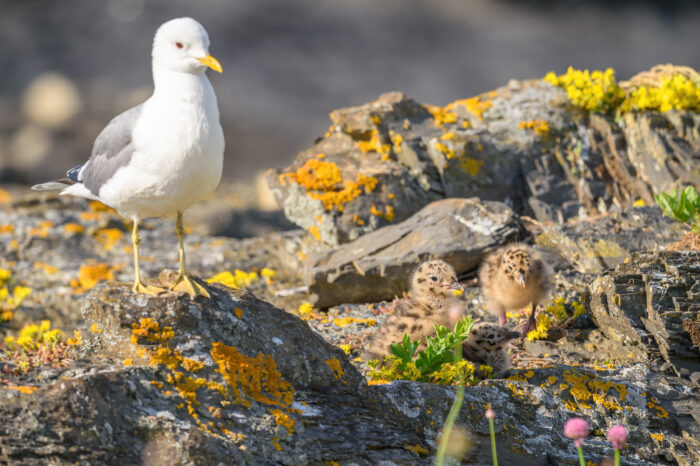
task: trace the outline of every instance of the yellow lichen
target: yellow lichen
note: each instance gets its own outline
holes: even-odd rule
[[[71,234],[79,234],[84,232],[85,228],[81,225],[77,223],[68,223],[64,225],[64,229],[66,233]]]
[[[269,411],[275,418],[276,424],[285,427],[290,435],[294,433],[294,427],[295,423],[294,419],[289,416],[289,414],[279,409],[274,409]]]
[[[385,218],[387,221],[392,222],[395,218],[394,206],[388,205],[385,208],[385,213],[380,210],[373,204],[370,209],[371,214],[381,218]]]
[[[80,267],[77,283],[72,284],[79,286],[83,291],[94,287],[100,282],[114,279],[113,271],[116,270],[116,267],[111,267],[104,263],[100,263],[96,264],[87,264]]]
[[[364,324],[370,327],[376,325],[376,319],[372,318],[363,318],[345,317],[343,318],[334,318],[333,321],[334,324],[340,327],[344,327],[352,323]]]
[[[417,445],[405,445],[404,447],[405,449],[413,452],[420,455],[429,455],[430,451],[420,445],[416,444]]]
[[[655,433],[650,433],[650,437],[659,442],[663,442],[664,439],[664,435],[661,433],[653,434]]]
[[[120,241],[123,236],[123,231],[119,229],[115,228],[108,228],[99,230],[95,234],[95,238],[98,243],[103,246],[104,249],[109,251]]]
[[[312,236],[317,240],[321,240],[321,235],[319,229],[316,225],[312,225],[307,227],[307,229]]]
[[[45,220],[40,222],[39,226],[34,228],[29,229],[29,235],[33,236],[37,236],[41,238],[45,238],[49,236],[50,228],[55,224],[51,221]]]
[[[467,157],[460,157],[460,168],[470,175],[475,177],[479,172],[485,161]]]
[[[207,283],[219,283],[231,288],[244,288],[251,285],[259,279],[258,273],[253,271],[247,272],[237,269],[235,269],[233,273],[226,271],[219,273],[207,279]]]
[[[344,374],[344,372],[341,365],[339,360],[335,357],[325,361],[331,369],[333,373],[334,379],[338,380],[342,378]]]
[[[548,121],[536,119],[538,120],[524,121],[519,124],[519,129],[533,129],[536,134],[542,137],[547,136],[550,130]]]
[[[215,363],[219,366],[218,370],[228,383],[235,401],[239,404],[247,407],[251,407],[251,399],[261,403],[274,405],[282,407],[289,407],[293,400],[294,390],[290,383],[283,379],[277,368],[275,361],[268,355],[259,354],[254,358],[243,355],[234,347],[218,342],[213,342],[210,353]]]
[[[359,174],[355,181],[343,180],[339,169],[335,163],[329,162],[323,162],[316,159],[310,159],[295,172],[281,175],[280,182],[284,185],[284,179],[289,178],[305,188],[309,196],[314,199],[320,200],[327,211],[331,211],[336,208],[342,213],[344,204],[352,201],[363,193],[369,193],[374,190],[378,182],[377,178]]]

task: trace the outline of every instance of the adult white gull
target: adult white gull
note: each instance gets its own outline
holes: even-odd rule
[[[206,30],[192,18],[179,18],[163,23],[156,32],[152,48],[153,95],[143,103],[115,117],[96,138],[89,161],[68,171],[68,178],[33,186],[34,190],[61,190],[60,195],[72,195],[97,200],[115,209],[123,216],[133,221],[132,237],[134,260],[134,293],[158,294],[167,290],[143,283],[139,269],[139,220],[177,212],[176,230],[179,244],[180,266],[176,281],[169,289],[187,292],[193,298],[200,295],[210,297],[205,288],[193,280],[187,271],[184,245],[183,210],[204,198],[217,187],[222,173],[224,142],[215,93],[205,73],[207,66],[221,73],[221,64],[207,52],[210,42]]]

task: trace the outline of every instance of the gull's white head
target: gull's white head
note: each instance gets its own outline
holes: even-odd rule
[[[209,54],[208,50],[210,43],[208,35],[203,26],[194,19],[185,17],[171,20],[161,25],[155,35],[153,44],[152,57],[154,65],[169,70],[193,74],[202,74],[208,66],[218,72],[222,72],[221,66],[217,60]]]

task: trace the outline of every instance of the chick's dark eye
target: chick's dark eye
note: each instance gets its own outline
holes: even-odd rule
[[[180,42],[176,42],[175,44],[178,49],[182,49],[183,48],[183,44]]]
[[[438,281],[437,280],[437,277],[435,276],[431,276],[430,279],[434,282]]]

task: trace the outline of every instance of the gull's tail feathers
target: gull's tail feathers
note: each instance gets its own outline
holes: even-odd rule
[[[35,185],[31,187],[31,190],[38,191],[49,191],[62,190],[67,188],[75,184],[75,182],[69,179],[60,179]]]
[[[37,191],[60,191],[59,195],[71,195],[99,201],[101,200],[92,193],[81,183],[68,179],[62,179],[54,181],[39,184],[31,187],[32,190]]]

